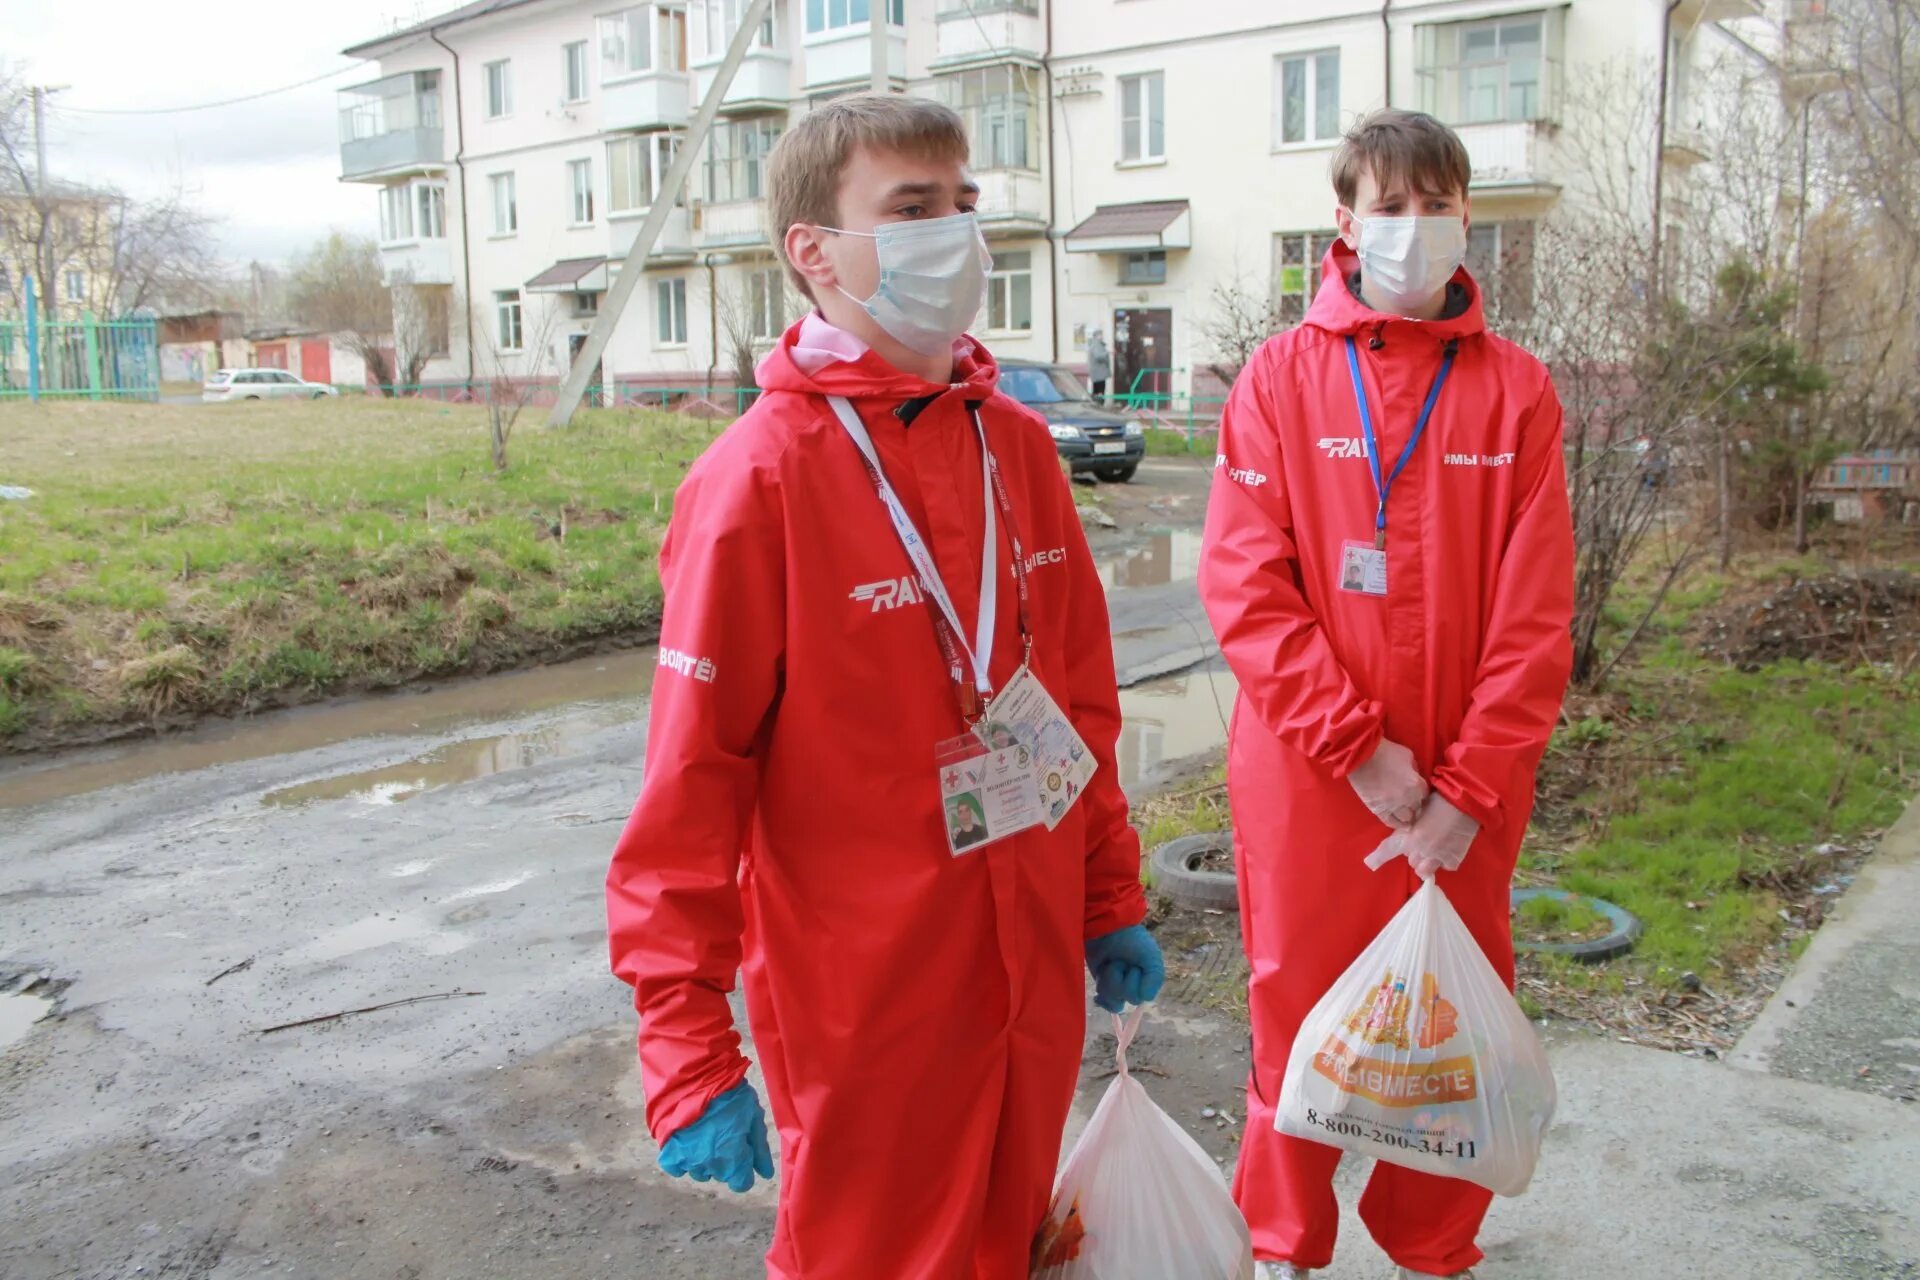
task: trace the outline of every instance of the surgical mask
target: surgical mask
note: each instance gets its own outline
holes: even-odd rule
[[[979,313],[985,297],[990,255],[973,213],[960,213],[949,217],[882,224],[872,233],[820,228],[840,234],[861,236],[876,240],[880,280],[872,297],[860,300],[841,288],[840,292],[862,307],[881,329],[913,351],[930,356],[946,355]]]
[[[1420,307],[1446,286],[1464,260],[1467,246],[1466,224],[1458,217],[1379,217],[1363,219],[1353,215],[1360,228],[1358,252],[1367,284],[1376,297],[1400,310]]]

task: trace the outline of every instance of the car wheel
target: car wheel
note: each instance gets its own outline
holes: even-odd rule
[[[311,394],[310,399],[317,400],[325,398],[327,393],[323,391],[316,391]]]
[[[253,401],[257,401],[261,399],[261,397],[257,395],[248,395],[241,398],[244,400]]]
[[[1095,473],[1101,481],[1112,483],[1125,483],[1131,480],[1138,470],[1138,463],[1133,463],[1120,466],[1111,466],[1098,468]]]

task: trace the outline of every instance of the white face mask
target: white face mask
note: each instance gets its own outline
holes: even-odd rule
[[[984,300],[991,257],[973,213],[961,213],[948,217],[883,224],[871,234],[821,227],[835,233],[876,239],[880,280],[872,297],[859,300],[840,287],[840,292],[862,307],[881,329],[913,351],[929,356],[946,355],[979,313]]]
[[[1360,228],[1358,251],[1368,289],[1379,299],[1400,310],[1412,310],[1429,301],[1446,286],[1464,260],[1467,246],[1466,224],[1458,217],[1378,217],[1366,219],[1351,215]]]

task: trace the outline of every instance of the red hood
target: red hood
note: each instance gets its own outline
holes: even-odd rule
[[[876,398],[898,401],[959,390],[969,399],[987,399],[995,390],[998,379],[998,365],[986,348],[968,334],[956,341],[952,385],[933,384],[895,368],[870,349],[856,359],[832,362],[809,374],[796,364],[792,352],[805,320],[804,316],[785,332],[774,349],[760,362],[755,375],[760,389],[844,397],[850,400]]]
[[[1464,266],[1457,270],[1449,287],[1463,287],[1469,300],[1466,310],[1456,317],[1432,321],[1418,321],[1372,309],[1359,299],[1348,286],[1349,279],[1360,269],[1358,255],[1337,238],[1326,254],[1321,267],[1321,283],[1304,323],[1336,335],[1349,335],[1363,330],[1372,331],[1382,324],[1417,326],[1421,334],[1443,341],[1482,333],[1486,327],[1481,292]]]

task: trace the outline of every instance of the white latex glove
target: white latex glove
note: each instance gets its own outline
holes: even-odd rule
[[[1377,870],[1396,857],[1405,856],[1416,874],[1423,880],[1431,879],[1441,870],[1454,871],[1460,867],[1479,832],[1479,824],[1438,794],[1432,794],[1411,829],[1394,832],[1364,860],[1369,869]]]
[[[1371,758],[1349,775],[1348,781],[1364,804],[1383,823],[1400,831],[1412,827],[1429,792],[1428,784],[1418,771],[1413,753],[1407,748],[1384,738]]]

